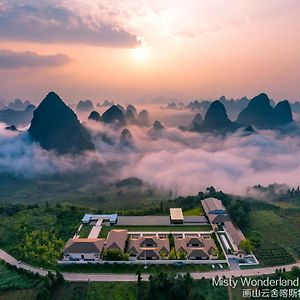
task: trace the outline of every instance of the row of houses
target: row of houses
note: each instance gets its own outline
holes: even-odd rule
[[[103,251],[108,250],[116,249],[123,253],[127,253],[132,259],[149,260],[168,259],[170,254],[170,242],[167,234],[146,235],[134,235],[128,234],[127,230],[111,230],[108,235],[107,239],[75,238],[69,240],[65,246],[63,253],[64,255],[64,260],[77,261],[77,260],[94,261],[101,259]],[[192,234],[192,236],[185,235],[181,236],[175,235],[174,240],[175,251],[184,253],[184,257],[193,260],[199,260],[218,259],[218,254],[217,247],[213,239],[210,234]]]

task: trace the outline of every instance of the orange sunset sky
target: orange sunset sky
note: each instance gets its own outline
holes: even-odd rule
[[[212,99],[225,95],[229,98],[246,96],[251,97],[262,91],[266,92],[276,100],[287,99],[292,101],[300,100],[300,0],[196,0],[176,1],[110,0],[106,1],[94,0],[50,0],[22,1],[6,0],[0,2],[0,97],[11,101],[15,98],[28,99],[38,103],[49,90],[55,90],[70,103],[83,99],[101,101],[106,99],[121,102],[149,102],[166,101],[173,99],[184,101],[207,98]]]

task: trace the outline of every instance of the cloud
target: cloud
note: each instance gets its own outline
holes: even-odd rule
[[[43,43],[58,43],[87,44],[97,46],[122,47],[129,48],[139,46],[138,37],[127,31],[114,21],[110,21],[106,19],[102,21],[100,17],[96,18],[88,12],[84,14],[75,10],[71,10],[72,2],[67,5],[59,4],[54,5],[55,2],[30,1],[26,4],[11,3],[5,0],[0,7],[0,39],[5,40],[27,41]]]
[[[0,69],[10,69],[27,68],[50,67],[59,67],[64,65],[71,61],[71,60],[68,56],[63,54],[49,55],[38,55],[37,53],[28,51],[24,52],[17,52],[10,50],[4,49],[0,49]]]
[[[105,125],[92,121],[88,121],[85,126],[91,131],[97,151],[90,151],[81,156],[58,156],[53,153],[41,149],[39,145],[30,143],[26,133],[17,133],[6,131],[0,125],[0,171],[12,173],[30,177],[60,173],[75,172],[88,176],[89,169],[94,171],[90,173],[92,178],[110,173],[106,177],[113,182],[117,180],[135,176],[156,187],[161,189],[174,191],[178,195],[194,194],[212,185],[225,192],[239,194],[246,194],[247,188],[257,184],[268,185],[273,183],[284,184],[295,187],[299,185],[300,163],[300,135],[280,136],[276,133],[271,131],[262,131],[256,134],[246,136],[238,132],[223,138],[204,133],[202,134],[180,131],[175,128],[166,128],[156,140],[148,137],[147,130],[133,126],[128,127],[133,136],[134,148],[125,150],[119,143],[120,131],[115,131]],[[92,167],[96,165],[102,166],[96,170]]]

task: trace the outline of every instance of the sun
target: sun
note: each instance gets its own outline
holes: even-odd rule
[[[133,50],[133,58],[138,62],[145,62],[148,58],[149,54],[147,48],[142,46],[134,49]]]

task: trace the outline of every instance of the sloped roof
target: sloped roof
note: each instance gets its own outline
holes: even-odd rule
[[[138,254],[138,258],[153,257],[159,258],[159,255],[158,250],[148,249],[144,250],[143,250]]]
[[[125,245],[127,238],[127,230],[119,229],[121,230],[114,229],[116,230],[110,230],[110,232],[109,232],[106,240],[105,247],[106,249],[113,248],[117,248],[117,247],[123,251],[125,247]]]
[[[243,234],[240,229],[236,228],[231,221],[228,221],[224,223],[224,226],[226,230],[230,236],[235,245],[237,246],[239,245],[241,241],[246,239],[244,235]]]
[[[157,241],[156,240],[158,239],[152,238],[143,238],[145,239],[141,239],[141,243],[140,244],[141,246],[145,244],[152,244],[157,245]]]
[[[205,257],[209,258],[209,256],[207,252],[205,250],[201,249],[190,249],[192,250],[188,250],[188,257]]]
[[[191,251],[199,249],[203,251],[208,254],[211,248],[216,249],[217,249],[217,247],[213,239],[211,238],[207,238],[203,239],[202,237],[198,237],[196,238],[175,238],[174,240],[175,246],[175,250],[177,251],[181,249],[181,248],[185,250],[188,254],[192,252]],[[197,239],[197,241],[200,241],[202,245],[201,247],[188,247],[187,244],[190,243],[192,239]]]
[[[168,254],[170,250],[168,238],[162,239],[154,237],[152,238],[140,237],[137,239],[129,239],[128,246],[128,250],[135,249],[137,253],[138,258],[142,252],[146,250],[152,250],[156,252],[159,256],[159,250],[160,252],[163,248]],[[143,242],[144,242],[148,239],[155,242],[157,246],[151,247],[142,246]]]
[[[71,238],[73,239],[69,239],[65,246],[63,250],[64,254],[69,253],[101,253],[104,245],[105,240],[104,239],[100,239],[80,238]]]
[[[198,244],[203,245],[204,248],[204,244],[201,238],[199,237],[194,237],[186,239],[187,246],[189,244]]]
[[[226,214],[219,215],[217,214],[213,214],[209,215],[210,220],[211,218],[211,223],[217,223],[215,224],[221,223],[225,223],[226,221],[230,221],[230,219],[228,215]]]
[[[226,210],[222,203],[219,199],[213,198],[206,198],[202,200],[201,203],[207,215],[215,211],[224,211],[225,214]]]

